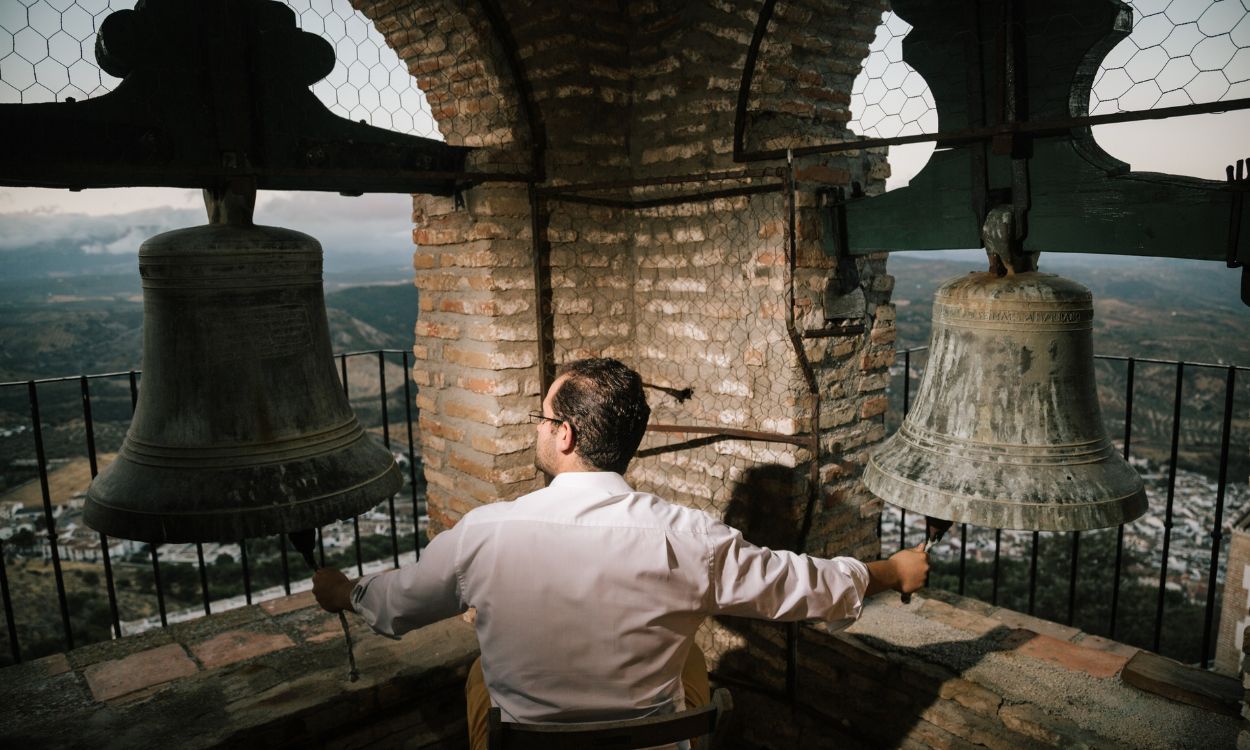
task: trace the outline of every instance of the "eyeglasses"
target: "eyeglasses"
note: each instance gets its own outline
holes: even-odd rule
[[[532,412],[528,414],[532,423],[537,424],[543,421],[549,421],[558,424],[564,424],[567,420],[559,418],[548,417],[539,412]]]

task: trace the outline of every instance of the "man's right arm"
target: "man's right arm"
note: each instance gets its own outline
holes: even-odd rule
[[[865,597],[890,589],[909,594],[923,587],[929,568],[927,555],[922,544],[916,548],[901,550],[885,560],[878,560],[867,563],[869,579]]]

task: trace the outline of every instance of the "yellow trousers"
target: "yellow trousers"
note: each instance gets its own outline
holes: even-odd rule
[[[465,685],[470,750],[486,750],[487,746],[489,723],[490,698],[486,687],[479,657],[471,666]],[[705,657],[698,645],[692,644],[681,676],[687,709],[702,707],[710,703],[710,690]]]

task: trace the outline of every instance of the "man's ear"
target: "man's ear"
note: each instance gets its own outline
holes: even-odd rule
[[[565,420],[560,424],[556,434],[556,443],[558,451],[563,454],[571,453],[574,449],[575,443],[575,433],[573,425]]]

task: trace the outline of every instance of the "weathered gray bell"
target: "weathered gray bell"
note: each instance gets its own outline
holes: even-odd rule
[[[403,481],[389,452],[373,442],[358,423],[342,390],[331,353],[321,280],[321,247],[315,239],[293,230],[251,225],[251,208],[208,200],[211,224],[161,234],[146,241],[140,249],[140,269],[144,291],[144,370],[134,417],[117,457],[89,486],[85,507],[85,523],[107,535],[150,542],[227,541],[315,527],[362,512],[399,491]]]
[[[863,480],[869,490],[892,504],[930,517],[997,528],[1063,531],[1109,527],[1131,521],[1145,512],[1147,504],[1142,481],[1114,447],[1103,426],[1095,384],[1091,333],[1093,314],[1091,293],[1082,285],[1054,275],[1030,272],[999,276],[987,271],[949,280],[936,293],[928,361],[916,399],[901,428],[870,457]]]

